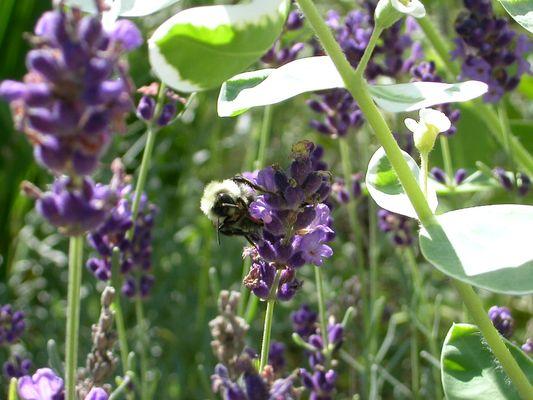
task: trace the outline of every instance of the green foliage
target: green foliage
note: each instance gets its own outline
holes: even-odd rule
[[[531,33],[533,33],[533,0],[499,0],[499,1],[508,13],[521,25]]]
[[[508,379],[484,341],[480,332],[476,326],[467,324],[453,324],[443,344],[441,359],[442,368],[441,369],[443,386],[447,400],[517,400],[521,399],[513,385],[510,384]],[[507,346],[513,356],[531,381],[533,377],[533,360],[526,355],[515,345],[504,339]]]
[[[281,32],[288,12],[288,2],[284,0],[256,0],[248,4],[221,6],[211,6],[192,8],[180,12],[162,24],[154,33],[149,42],[151,66],[155,73],[168,85],[181,91],[190,92],[218,87],[226,80],[248,67],[257,60],[270,48]]]
[[[417,218],[416,213],[400,182],[396,173],[387,157],[383,148],[379,148],[374,154],[370,160],[366,176],[366,185],[369,193],[373,200],[381,207],[392,212],[415,218]],[[409,154],[402,152],[403,155],[409,166],[411,171],[420,183],[420,169],[415,161]],[[433,211],[437,210],[438,202],[435,187],[431,182],[428,188],[428,197],[430,205]]]
[[[533,249],[530,244],[530,237],[528,233],[533,225],[533,207],[518,205],[493,205],[451,211],[437,217],[438,223],[420,231],[420,244],[422,252],[427,260],[447,275],[485,289],[508,294],[527,294],[533,292]]]

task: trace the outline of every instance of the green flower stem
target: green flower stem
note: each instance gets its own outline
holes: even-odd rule
[[[125,375],[129,367],[127,361],[128,359],[129,349],[123,313],[120,294],[121,292],[120,276],[119,249],[114,247],[112,258],[112,285],[115,290],[115,294],[113,303],[115,315],[115,322],[118,338],[121,357],[122,371]]]
[[[277,288],[279,283],[281,272],[280,270],[277,270],[267,302],[267,305],[264,323],[263,336],[261,351],[259,371],[261,373],[266,365],[268,364],[268,359],[270,347],[271,331],[273,320],[273,314],[276,301],[277,297]]]
[[[257,153],[257,157],[254,163],[253,168],[257,170],[262,168],[265,166],[266,158],[266,150],[271,131],[273,118],[273,105],[268,105],[264,107],[263,117],[261,125]],[[249,324],[254,318],[258,308],[259,300],[257,296],[249,295],[248,302],[246,309],[246,315],[245,319]],[[250,268],[250,262],[244,262],[243,277],[246,276]],[[244,305],[245,296],[248,290],[242,284],[241,289],[242,301]]]
[[[428,188],[429,163],[429,153],[427,152],[421,152],[420,155],[421,161],[420,170],[421,168],[422,180],[422,190],[425,198],[427,198]]]
[[[365,71],[369,61],[380,37],[383,29],[376,26],[372,33],[369,42],[359,63],[356,69],[355,73],[358,77],[362,77]]]
[[[137,323],[137,327],[139,339],[138,347],[140,362],[140,369],[141,373],[140,380],[141,380],[140,385],[141,399],[148,399],[147,393],[148,391],[148,360],[146,350],[148,343],[146,333],[148,329],[145,322],[142,298],[138,294],[135,299],[135,310]]]
[[[446,175],[451,183],[453,184],[449,186],[454,186],[455,184],[453,180],[454,176],[453,166],[448,137],[447,136],[440,134],[440,142],[442,155],[444,164],[444,168]]]
[[[75,400],[78,347],[79,337],[80,303],[80,293],[82,274],[83,250],[83,236],[70,237],[69,248],[69,258],[67,312],[65,354],[65,396],[66,400]]]
[[[273,105],[268,105],[264,107],[264,111],[263,118],[261,126],[259,142],[257,156],[254,166],[255,169],[260,169],[264,167],[266,156],[266,150],[271,131],[273,116]]]
[[[322,268],[316,266],[314,267],[315,273],[315,278],[318,300],[319,311],[320,325],[320,329],[322,337],[324,348],[327,349],[328,347],[328,328],[326,310],[324,295],[323,280]]]
[[[132,382],[134,379],[134,373],[130,371],[128,371],[125,376],[121,383],[119,385],[110,395],[108,399],[109,400],[116,400],[121,398],[127,393],[128,387]]]
[[[10,381],[9,386],[8,396],[8,400],[18,400],[17,389],[17,378],[12,377]]]
[[[416,180],[403,157],[400,149],[382,115],[373,102],[366,85],[362,79],[355,76],[341,49],[313,3],[312,0],[297,0],[302,11],[314,30],[326,51],[336,66],[347,88],[358,103],[367,120],[373,129],[395,171],[423,226],[427,227],[432,224],[438,224]],[[493,349],[496,356],[524,399],[531,398],[533,391],[526,377],[510,353],[492,325],[482,306],[481,301],[470,286],[457,281],[455,283],[470,313],[477,322],[482,333],[487,336],[486,340]]]
[[[358,220],[357,213],[357,199],[351,199],[347,208],[350,227],[354,236],[354,241],[356,248],[356,254],[358,266],[359,268],[363,269],[365,262],[364,256],[363,235],[361,228],[361,225]],[[338,140],[345,185],[349,187],[352,177],[353,170],[351,162],[349,145],[347,142],[346,138],[339,138]]]
[[[460,70],[456,63],[451,60],[450,54],[450,50],[442,35],[436,29],[435,25],[427,17],[416,20],[424,32],[430,43],[445,65],[448,72],[454,79],[460,74]],[[500,144],[506,148],[505,141],[505,134],[502,130],[498,116],[494,109],[480,100],[476,100],[472,106],[467,106],[485,122],[490,131]],[[526,173],[533,175],[533,157],[520,142],[516,137],[509,132],[509,142],[510,151],[508,154],[514,156],[517,163],[519,163]]]
[[[503,134],[504,147],[509,159],[511,165],[513,170],[515,169],[515,162],[513,154],[511,147],[511,138],[512,134],[506,109],[504,104],[500,104],[498,107],[498,113],[500,124],[501,130]]]
[[[495,356],[500,362],[501,366],[510,378],[521,396],[525,400],[533,399],[533,388],[524,373],[520,368],[503,341],[500,335],[492,323],[487,314],[480,299],[471,286],[455,279],[453,283],[460,294],[472,318],[482,333],[487,343]]]

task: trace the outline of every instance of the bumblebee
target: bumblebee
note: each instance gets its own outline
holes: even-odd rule
[[[262,222],[253,218],[249,212],[249,204],[254,201],[260,188],[242,176],[238,176],[231,179],[227,179],[223,181],[213,181],[206,186],[201,200],[200,207],[203,213],[216,225],[218,233],[229,236],[243,236],[251,243],[253,243],[253,238],[257,237],[262,226]]]

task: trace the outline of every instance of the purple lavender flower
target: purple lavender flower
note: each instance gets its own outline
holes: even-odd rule
[[[509,175],[504,169],[500,167],[496,167],[493,171],[493,173],[496,178],[504,189],[508,191],[512,191],[514,186],[512,180]]]
[[[93,387],[87,395],[84,400],[107,400],[109,396],[105,390],[101,388]]]
[[[447,182],[447,180],[445,172],[441,169],[437,167],[433,167],[430,172],[431,176],[438,182],[442,184],[446,184]]]
[[[310,400],[333,400],[333,395],[337,378],[337,373],[333,370],[316,370],[312,374],[302,368],[300,371],[301,380],[304,386],[311,392],[310,396]]]
[[[529,177],[529,176],[524,173],[519,172],[518,174],[517,172],[517,186],[518,194],[521,196],[526,196],[529,192],[531,188],[531,181]]]
[[[18,395],[23,400],[63,400],[64,396],[63,390],[64,386],[63,380],[54,373],[54,371],[48,368],[42,368],[37,370],[33,376],[24,376],[18,380]]]
[[[121,58],[126,52],[139,46],[143,42],[140,33],[131,21],[118,21],[110,33],[105,31],[97,17],[88,16],[81,18],[77,12],[50,11],[45,13],[37,23],[31,42],[35,48],[28,53],[26,60],[29,71],[21,82],[7,80],[0,84],[0,96],[10,102],[17,127],[27,135],[35,150],[35,156],[39,163],[56,173],[64,173],[70,175],[90,175],[98,165],[98,161],[109,145],[113,131],[124,131],[124,117],[132,109],[131,95],[132,89],[126,66]]]
[[[270,345],[268,363],[273,369],[275,373],[279,374],[284,368],[286,364],[285,353],[285,345],[279,342],[273,341]]]
[[[347,204],[350,200],[350,194],[346,188],[345,181],[341,178],[335,178],[335,180],[332,186],[332,195],[337,202],[341,204]]]
[[[413,242],[413,225],[412,220],[407,217],[382,209],[378,210],[378,226],[381,231],[390,234],[393,243],[398,246],[410,246]]]
[[[26,325],[24,317],[24,313],[21,311],[16,311],[8,304],[0,306],[0,346],[7,344],[11,344],[17,341],[25,330]]]
[[[454,176],[454,178],[456,185],[460,185],[463,183],[467,176],[467,172],[466,170],[461,168],[457,170]]]
[[[115,247],[120,250],[120,270],[126,277],[122,290],[123,294],[130,298],[139,293],[142,297],[148,296],[154,280],[150,273],[151,267],[151,255],[152,251],[151,242],[153,223],[157,208],[142,194],[137,217],[134,222],[131,209],[133,198],[131,191],[131,187],[128,183],[129,178],[125,173],[122,163],[117,158],[112,165],[114,174],[110,186],[115,192],[118,197],[115,207],[111,209],[106,218],[97,229],[92,231],[88,236],[89,244],[98,252],[99,257],[89,258],[87,266],[99,280],[111,280],[112,255]],[[130,240],[127,236],[129,229],[133,229],[133,235]]]
[[[298,42],[293,42],[285,43],[283,34],[263,56],[262,55],[261,61],[271,67],[278,67],[295,60],[304,49],[304,43]],[[295,10],[290,12],[285,25],[285,31],[295,31],[301,29],[303,26],[304,17],[299,11]]]
[[[429,82],[442,82],[442,78],[437,73],[435,63],[432,61],[424,61],[419,64],[412,67],[411,72],[414,81]],[[433,107],[445,114],[452,123],[451,129],[442,133],[447,136],[451,136],[456,133],[458,127],[456,127],[461,115],[460,110],[454,108],[449,104],[443,104]]]
[[[489,317],[495,327],[501,335],[507,338],[510,338],[514,330],[514,321],[510,311],[507,307],[492,306],[488,312]]]
[[[316,332],[317,326],[317,313],[311,310],[307,304],[303,304],[299,309],[291,314],[291,317],[293,326],[293,330],[304,339],[308,338],[311,335]]]
[[[465,0],[464,4],[467,10],[460,14],[455,23],[455,29],[459,37],[455,40],[456,48],[452,53],[453,57],[463,59],[461,77],[483,81],[489,85],[489,91],[483,97],[486,102],[493,103],[499,101],[504,94],[513,90],[517,87],[522,76],[526,73],[531,73],[531,68],[525,56],[530,49],[530,43],[526,35],[517,35],[509,26],[505,19],[497,18],[494,14],[490,0]]]
[[[248,252],[253,261],[251,270],[244,280],[245,285],[261,298],[267,298],[275,279],[276,270],[282,271],[277,292],[279,300],[290,300],[301,284],[295,278],[295,268],[301,267],[305,262],[320,266],[326,258],[332,257],[332,250],[326,243],[334,239],[329,208],[323,202],[329,197],[331,189],[331,179],[329,173],[320,169],[325,166],[321,160],[322,151],[311,142],[303,141],[293,146],[293,161],[288,171],[272,167],[268,167],[250,176],[254,184],[262,188],[262,192],[249,206],[249,211],[252,217],[263,224],[261,232],[251,237],[256,249]]]
[[[12,358],[3,364],[3,372],[5,377],[9,379],[12,378],[19,378],[25,375],[28,375],[32,366],[31,360],[22,357],[17,355]]]

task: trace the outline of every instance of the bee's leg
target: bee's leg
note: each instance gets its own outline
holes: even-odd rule
[[[220,230],[221,228],[220,219],[217,219],[217,242],[220,247]]]

